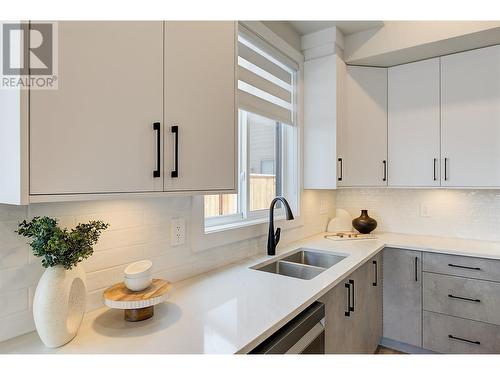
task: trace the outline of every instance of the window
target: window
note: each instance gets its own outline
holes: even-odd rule
[[[298,185],[297,130],[295,124],[295,92],[298,66],[293,62],[258,37],[240,26],[238,68],[239,173],[238,194],[227,194],[207,195],[204,199],[205,221],[207,227],[214,227],[246,221],[251,221],[266,217],[270,202],[276,195],[284,195],[294,209],[298,204]]]

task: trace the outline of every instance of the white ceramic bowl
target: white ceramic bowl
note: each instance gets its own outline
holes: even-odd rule
[[[125,277],[124,282],[127,288],[133,291],[141,291],[145,289],[151,285],[152,281],[152,274],[140,277],[132,278]]]
[[[151,275],[152,263],[150,260],[143,260],[141,261],[135,262],[130,264],[126,267],[124,271],[125,277],[130,279],[135,278],[142,278],[142,277]]]

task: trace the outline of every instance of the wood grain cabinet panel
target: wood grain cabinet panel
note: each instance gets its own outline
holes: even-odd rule
[[[438,353],[461,354],[496,354],[500,353],[500,326],[445,315],[426,311],[424,311],[423,322],[424,329],[423,334],[423,344],[424,348]]]
[[[423,306],[424,310],[465,318],[488,323],[500,325],[500,284],[492,282],[424,272],[423,285]]]
[[[434,253],[424,253],[423,258],[423,270],[425,271],[444,274],[476,279],[495,281],[500,282],[500,261],[491,259],[478,258]]]
[[[422,256],[421,252],[392,248],[385,248],[383,255],[383,336],[389,339],[415,346],[421,346],[422,342],[422,300],[421,296],[422,292],[421,262]]]

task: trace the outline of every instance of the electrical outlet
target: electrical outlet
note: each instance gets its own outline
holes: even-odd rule
[[[421,203],[420,206],[420,216],[423,217],[431,217],[428,205],[424,203]]]
[[[320,206],[319,213],[322,214],[326,214],[328,211],[328,209],[326,201],[324,199],[320,199]]]
[[[181,218],[176,218],[178,219],[172,219],[171,222],[171,233],[170,242],[171,246],[175,246],[184,244],[185,242],[185,230],[186,224],[185,220]]]

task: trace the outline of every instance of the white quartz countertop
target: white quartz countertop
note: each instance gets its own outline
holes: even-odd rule
[[[325,233],[293,243],[278,250],[278,256],[302,247],[344,255],[348,257],[311,280],[302,280],[255,270],[248,268],[271,258],[267,256],[257,256],[178,283],[174,284],[170,299],[164,304],[156,306],[154,317],[146,321],[133,323],[124,321],[122,311],[103,308],[86,314],[78,335],[68,345],[55,349],[49,349],[43,346],[36,332],[31,333],[0,343],[0,353],[171,353],[245,353],[253,348],[310,304],[327,292],[358,267],[385,247],[391,247],[495,259],[500,259],[500,242],[492,242],[425,236],[387,233],[376,233],[377,239],[335,241],[324,238]]]

